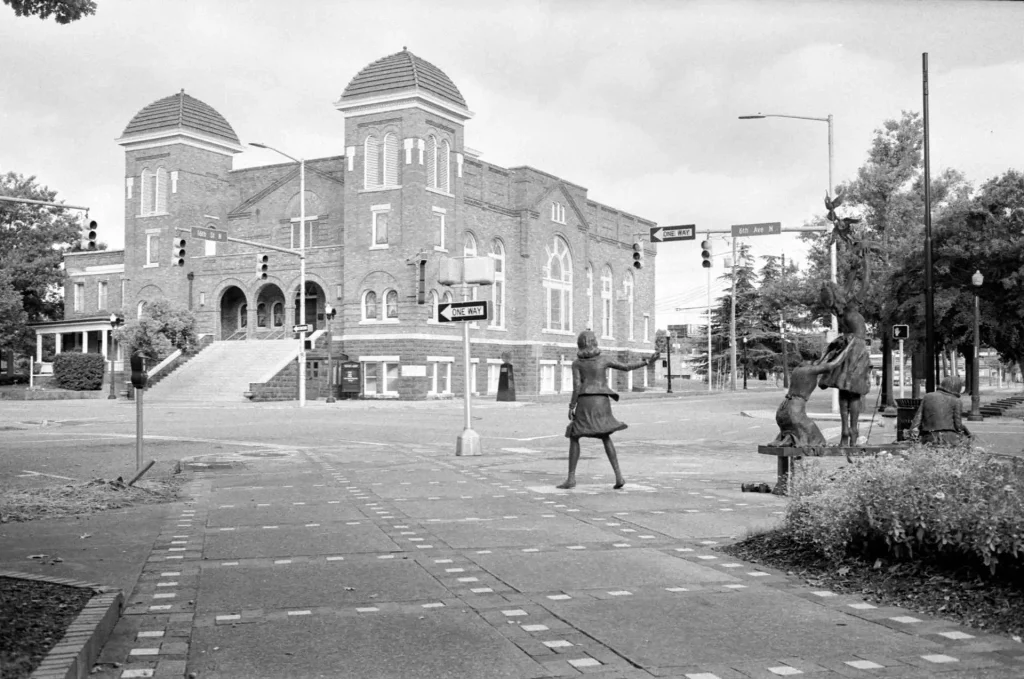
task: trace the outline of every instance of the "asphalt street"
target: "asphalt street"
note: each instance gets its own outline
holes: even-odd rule
[[[774,438],[779,389],[643,400],[625,395],[614,411],[630,428],[614,436],[628,486],[618,492],[598,441],[585,440],[575,490],[555,490],[566,469],[566,403],[476,403],[472,424],[484,443],[481,457],[455,457],[455,439],[463,424],[462,403],[457,402],[263,404],[219,407],[152,403],[146,409],[145,458],[183,462],[194,477],[188,488],[193,500],[166,506],[127,598],[126,612],[102,655],[102,677],[441,677],[460,678],[577,676],[722,678],[787,676],[1018,677],[1024,673],[1024,651],[1015,643],[911,612],[807,587],[791,576],[728,558],[714,547],[780,521],[786,500],[775,496],[740,492],[740,482],[774,482],[775,459],[756,454],[756,445]],[[123,401],[46,402],[44,423],[39,403],[0,402],[0,482],[6,488],[130,473],[134,467],[134,406]],[[1019,451],[1024,425],[993,420],[973,427],[989,446]],[[894,420],[879,417],[861,426],[874,442],[892,441]],[[821,428],[834,439],[839,422],[822,420]]]

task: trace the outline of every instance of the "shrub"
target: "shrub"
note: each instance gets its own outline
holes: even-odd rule
[[[22,384],[28,384],[29,380],[28,376],[23,374],[15,374],[13,375],[0,375],[0,386],[4,386]]]
[[[833,560],[855,551],[869,557],[886,556],[897,559],[942,560],[947,557],[965,557],[995,574],[998,567],[1019,567],[1024,565],[1024,465],[1017,458],[995,457],[965,445],[952,448],[916,446],[897,456],[882,455],[834,470],[816,460],[805,463],[791,483],[792,499],[787,511],[785,529],[795,541],[814,547]]]
[[[83,391],[96,390],[101,389],[106,368],[106,362],[103,356],[99,354],[69,352],[59,354],[54,358],[53,369],[54,381],[57,386],[64,389]]]
[[[156,360],[162,359],[178,348],[185,354],[193,352],[197,341],[196,328],[196,319],[193,313],[186,308],[164,299],[160,299],[152,302],[146,306],[142,317],[130,320],[114,331],[114,337],[127,355],[140,353]]]

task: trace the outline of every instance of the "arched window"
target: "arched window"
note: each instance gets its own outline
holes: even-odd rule
[[[398,293],[394,290],[390,290],[385,294],[386,315],[386,319],[391,320],[398,320]]]
[[[634,340],[634,326],[635,320],[634,316],[635,310],[635,298],[634,294],[635,284],[634,275],[632,271],[628,270],[624,280],[624,290],[627,307],[627,316],[628,328],[627,332],[629,340]]]
[[[363,312],[362,317],[364,321],[373,321],[377,320],[377,297],[375,291],[368,291],[364,294],[363,301]]]
[[[144,314],[146,303],[145,301],[140,301],[137,306],[137,318],[141,318]]]
[[[442,296],[441,303],[446,304],[450,304],[453,300],[452,293],[449,291],[445,291]]]
[[[267,309],[266,304],[261,302],[257,306],[257,327],[262,328],[267,328]]]
[[[505,324],[505,251],[502,242],[495,238],[492,242],[490,254],[494,261],[495,279],[492,290],[493,317],[491,321],[491,326],[503,328]]]
[[[431,290],[429,294],[429,299],[428,322],[437,322],[438,314],[438,307],[439,299],[436,291]]]
[[[272,305],[273,326],[274,328],[282,327],[284,322],[284,311],[282,302],[277,302]]]
[[[247,328],[247,304],[243,303],[239,309],[239,321],[238,328]]]
[[[394,133],[388,133],[384,137],[381,149],[381,159],[380,164],[383,169],[382,182],[382,186],[393,187],[399,186],[398,171],[399,163],[397,137]]]
[[[364,188],[374,188],[380,185],[379,179],[380,173],[380,143],[378,139],[371,135],[366,138],[364,144]]]
[[[602,274],[601,281],[602,324],[601,335],[606,338],[611,338],[613,329],[612,320],[613,307],[612,290],[612,272],[610,266],[606,265]]]
[[[593,266],[588,263],[586,270],[587,288],[588,314],[587,329],[594,330],[594,275]]]
[[[567,243],[560,236],[555,236],[552,242],[545,247],[547,258],[543,273],[546,302],[546,329],[567,332],[572,332],[572,262]]]
[[[451,146],[447,140],[438,141],[437,136],[429,135],[426,142],[427,152],[427,187],[448,193],[450,191],[450,162]]]
[[[146,216],[162,214],[167,213],[167,171],[161,167],[154,170],[144,169],[141,174],[141,205],[140,216]]]
[[[437,184],[436,188],[447,193],[449,192],[449,180],[450,174],[449,170],[450,148],[450,143],[446,140],[440,144],[437,162]]]
[[[437,138],[433,135],[429,135],[426,141],[427,155],[427,188],[437,188],[437,167],[438,145]]]

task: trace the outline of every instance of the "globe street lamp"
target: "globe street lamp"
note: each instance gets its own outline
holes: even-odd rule
[[[299,283],[299,325],[304,327],[306,320],[305,302],[306,290],[305,234],[306,230],[305,217],[305,182],[304,159],[298,159],[275,148],[261,143],[250,142],[251,146],[273,151],[299,164],[300,168],[300,183],[299,258],[300,262]],[[299,407],[304,407],[306,400],[306,358],[305,354],[306,336],[306,330],[299,332],[298,375]]]
[[[123,317],[115,313],[111,313],[109,320],[111,327],[111,338],[113,342],[113,355],[116,356],[116,351],[117,347],[116,340],[113,333],[118,327],[124,323]],[[110,363],[110,393],[107,400],[116,400],[115,385],[115,359],[111,356]]]
[[[972,375],[971,413],[967,416],[969,421],[983,421],[983,417],[980,411],[980,321],[978,290],[984,281],[984,277],[980,270],[976,270],[971,279],[973,285],[975,289],[974,300],[974,357]]]
[[[327,364],[328,376],[328,394],[326,402],[331,403],[337,402],[334,395],[333,364],[332,366],[333,350],[333,339],[331,325],[334,317],[336,313],[336,309],[328,303],[324,310],[325,314],[328,343],[328,360]]]
[[[829,113],[826,118],[780,114],[763,114],[759,113],[755,115],[748,115],[738,116],[742,120],[762,119],[771,117],[796,119],[826,122],[828,126],[828,191],[830,200],[834,198],[834,170],[833,115]],[[830,248],[830,274],[832,283],[837,284],[837,245],[833,238]],[[839,405],[837,389],[832,389],[832,412],[837,414]],[[831,325],[832,339],[838,335],[838,318],[832,314],[831,319]]]

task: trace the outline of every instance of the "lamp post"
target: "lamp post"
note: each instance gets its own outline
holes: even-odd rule
[[[109,320],[112,329],[111,336],[114,353],[116,357],[116,340],[112,332],[117,329],[124,321],[123,317],[115,313],[111,313]],[[107,400],[116,400],[115,385],[115,358],[110,358],[110,393]]]
[[[299,325],[304,325],[306,320],[306,290],[305,231],[305,180],[304,159],[298,159],[275,148],[261,143],[250,142],[251,146],[273,151],[299,164],[300,168],[300,214],[299,261],[300,265],[299,280]],[[306,400],[306,357],[305,353],[306,331],[299,332],[298,375],[299,407],[304,407]]]
[[[745,391],[748,387],[747,384],[748,370],[747,347],[747,338],[745,335],[743,338],[743,388]]]
[[[828,126],[828,162],[829,170],[828,187],[829,197],[834,199],[834,170],[833,115],[829,114],[825,117],[815,117],[780,114],[763,114],[759,113],[755,115],[747,115],[739,116],[740,120],[762,119],[771,117],[788,118],[821,122],[826,122]],[[837,249],[835,239],[830,245],[830,275],[832,284],[837,284]],[[832,413],[837,413],[839,409],[838,390],[832,388]],[[838,335],[838,318],[832,314],[831,319],[831,327],[832,339]]]
[[[974,300],[974,342],[973,347],[974,355],[972,375],[972,382],[971,411],[967,419],[971,421],[983,421],[983,417],[980,411],[980,316],[978,290],[984,281],[984,277],[980,270],[976,270],[971,279],[973,285],[975,289]]]
[[[328,303],[324,310],[327,323],[328,349],[328,360],[327,364],[328,370],[328,394],[326,402],[331,403],[337,402],[334,395],[333,362],[333,346],[332,321],[336,313],[336,309]]]

